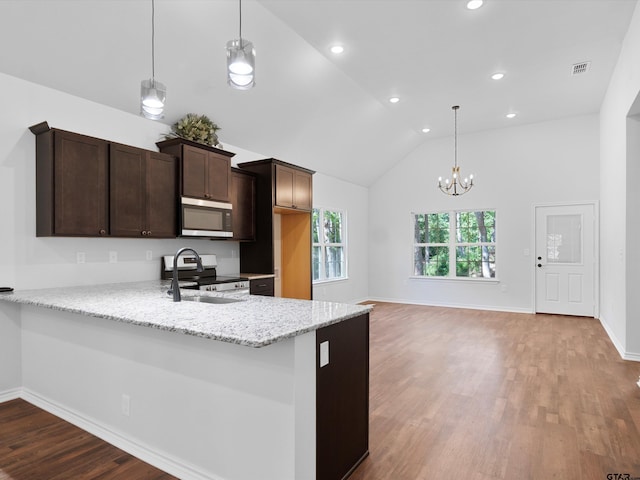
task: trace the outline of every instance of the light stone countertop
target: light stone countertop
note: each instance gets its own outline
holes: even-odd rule
[[[279,298],[230,293],[224,294],[181,289],[182,297],[197,296],[228,297],[243,300],[235,303],[212,304],[189,301],[173,302],[167,291],[170,281],[153,281],[15,291],[11,293],[0,293],[0,301],[31,305],[165,330],[172,331],[253,347],[261,347],[369,312],[373,306]]]

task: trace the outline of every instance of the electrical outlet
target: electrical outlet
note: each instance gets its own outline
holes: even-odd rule
[[[502,284],[501,287],[501,292],[506,293],[508,289],[506,284]]]
[[[116,263],[118,262],[118,258],[117,251],[109,251],[109,263]]]
[[[233,258],[237,258],[237,251],[234,249],[232,249],[231,253],[231,257]]]
[[[77,263],[80,264],[84,264],[86,260],[86,257],[85,252],[77,252]]]
[[[129,415],[130,417],[130,396],[126,394],[122,394],[121,405],[121,410],[123,415],[128,417]]]
[[[151,250],[147,250],[146,253],[146,259],[147,261],[151,261],[153,259],[153,255]]]

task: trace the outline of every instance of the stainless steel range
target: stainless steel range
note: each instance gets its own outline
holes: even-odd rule
[[[225,276],[217,275],[217,260],[215,254],[205,254],[200,256],[204,268],[204,272],[197,272],[197,264],[195,256],[191,255],[183,255],[178,258],[178,280],[181,282],[195,282],[197,286],[191,287],[181,287],[208,291],[242,293],[249,293],[249,279],[237,276]],[[161,269],[161,279],[173,279],[173,269],[174,255],[162,256]]]

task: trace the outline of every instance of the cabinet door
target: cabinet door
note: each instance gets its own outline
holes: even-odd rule
[[[231,192],[232,214],[233,240],[255,241],[255,179],[253,175],[248,175],[240,172],[232,171],[231,176]]]
[[[296,170],[295,172],[293,190],[293,202],[294,208],[306,210],[312,210],[312,175],[306,172]]]
[[[70,236],[98,236],[108,234],[108,143],[102,140],[68,132],[55,132],[55,148],[54,183],[55,187],[54,204],[54,234]]]
[[[253,295],[270,296],[274,296],[274,278],[265,278],[261,279],[254,279],[250,280],[250,294]]]
[[[118,236],[141,237],[146,230],[146,151],[136,148],[112,143],[110,149],[110,219],[111,235]]]
[[[275,165],[275,204],[278,206],[293,208],[294,206],[294,198],[293,193],[295,174],[295,169],[280,165]]]
[[[215,201],[230,202],[230,177],[231,173],[230,166],[230,158],[210,152],[208,152],[207,161],[207,188],[206,193],[208,198]]]
[[[151,237],[162,238],[172,238],[177,236],[177,163],[174,157],[162,153],[150,152],[146,167],[146,190],[147,194],[146,215],[147,221],[146,225],[147,235]]]
[[[208,182],[207,173],[207,165],[208,151],[187,145],[184,145],[182,159],[182,195],[190,197],[207,199]]]

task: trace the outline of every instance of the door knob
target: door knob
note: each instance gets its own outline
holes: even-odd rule
[[[543,264],[539,263],[538,262],[537,267],[542,267],[542,265]]]
[[[538,260],[542,260],[542,257],[540,256],[537,257]]]

